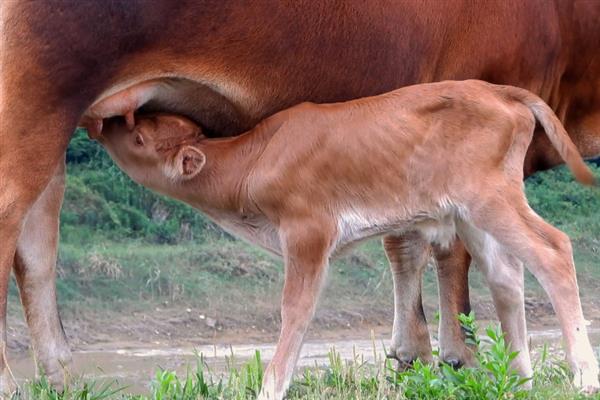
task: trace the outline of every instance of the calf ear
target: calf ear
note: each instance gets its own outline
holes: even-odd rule
[[[175,162],[180,176],[185,179],[190,179],[197,175],[203,167],[206,161],[205,155],[198,149],[192,146],[184,146],[178,151]]]

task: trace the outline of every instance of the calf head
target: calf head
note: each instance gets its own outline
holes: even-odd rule
[[[205,155],[198,146],[200,140],[204,138],[200,127],[191,121],[183,117],[172,115],[158,114],[154,115],[136,117],[136,123],[131,130],[122,119],[113,119],[106,123],[98,140],[106,149],[115,162],[136,182],[161,192],[168,192],[171,185],[194,178],[202,169],[206,160]]]

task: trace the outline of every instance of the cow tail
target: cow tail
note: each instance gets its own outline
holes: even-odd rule
[[[505,87],[509,92],[512,97],[527,106],[544,129],[551,143],[565,162],[577,181],[586,185],[597,185],[596,180],[592,172],[586,164],[574,143],[572,141],[562,124],[551,108],[541,98],[526,90],[517,88]]]

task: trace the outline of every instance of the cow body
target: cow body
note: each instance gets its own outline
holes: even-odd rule
[[[150,5],[144,0],[26,2],[9,0],[0,3],[0,262],[0,338],[5,346],[6,288],[12,265],[15,269],[37,359],[55,385],[63,381],[62,365],[69,365],[70,355],[56,309],[54,277],[59,209],[62,197],[63,157],[71,132],[87,109],[114,94],[151,81],[160,85],[144,105],[147,109],[182,113],[197,122],[213,137],[241,133],[266,115],[302,101],[332,102],[381,93],[408,84],[449,79],[477,78],[524,87],[538,93],[556,110],[584,157],[600,153],[600,63],[598,55],[600,4],[594,1],[465,1],[416,3],[379,1],[364,3],[260,1],[244,4],[233,1],[155,1]],[[448,297],[442,315],[443,327],[455,327],[454,334],[441,334],[442,354],[447,349],[461,359],[460,331],[452,320],[457,308],[466,307],[466,258],[445,258],[440,268],[457,272],[442,274],[441,289]],[[424,319],[418,316],[409,332],[401,322],[412,318],[413,307],[396,310],[392,348],[399,359],[408,343],[409,357],[430,353],[429,338],[415,332],[425,330]],[[543,135],[536,135],[524,168],[529,173],[561,162]],[[405,266],[407,259],[395,253],[394,276],[398,281],[415,281],[415,268]],[[4,357],[0,358],[0,386],[10,385]],[[403,246],[403,238],[388,238],[386,247],[393,251]],[[412,298],[398,298],[397,304],[414,304],[420,292],[411,290]],[[448,292],[463,293],[461,299]]]
[[[313,314],[330,258],[361,241],[386,234],[401,235],[414,231],[426,241],[447,248],[458,234],[476,258],[494,292],[504,291],[497,304],[508,341],[519,353],[514,365],[526,378],[532,375],[526,336],[521,264],[525,261],[549,294],[561,323],[576,384],[589,391],[598,389],[598,367],[586,332],[568,237],[543,221],[529,208],[523,190],[523,162],[538,120],[578,180],[588,184],[595,181],[559,121],[543,101],[524,90],[471,80],[410,86],[383,95],[342,103],[318,105],[305,103],[277,113],[248,132],[232,139],[211,139],[190,136],[194,129],[189,121],[176,122],[178,117],[160,115],[144,118],[130,132],[121,124],[114,123],[98,137],[118,165],[137,182],[179,199],[206,213],[215,221],[247,239],[283,257],[286,271],[282,304],[282,329],[275,355],[266,371],[261,399],[281,399],[285,393],[307,329]]]

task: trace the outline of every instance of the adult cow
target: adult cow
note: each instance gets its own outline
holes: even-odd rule
[[[600,3],[592,0],[473,1],[425,2],[375,0],[370,2],[298,1],[288,3],[272,0],[251,2],[186,0],[178,1],[113,0],[101,2],[70,0],[35,2],[4,0],[0,5],[0,337],[3,350],[6,342],[6,294],[10,270],[14,267],[37,361],[53,383],[60,385],[71,356],[56,308],[55,269],[59,210],[64,188],[64,155],[71,133],[86,109],[95,102],[139,82],[158,79],[161,84],[146,107],[188,115],[215,136],[240,133],[265,116],[303,100],[331,102],[384,92],[404,85],[448,79],[476,78],[524,87],[540,95],[557,111],[584,157],[600,154],[600,59],[598,55]],[[419,284],[422,256],[414,257],[408,246],[426,246],[415,238],[389,238],[385,242],[394,275],[396,306],[392,347],[397,358],[408,359],[429,354],[429,339],[421,309]],[[443,356],[459,362],[465,358],[459,327],[452,321],[455,313],[468,309],[466,274],[468,257],[459,245],[448,255],[437,251],[443,309],[441,343]],[[526,168],[529,173],[560,161],[541,134],[533,143]],[[7,391],[11,383],[4,355],[0,359],[0,386]],[[512,297],[522,301],[522,292]]]

